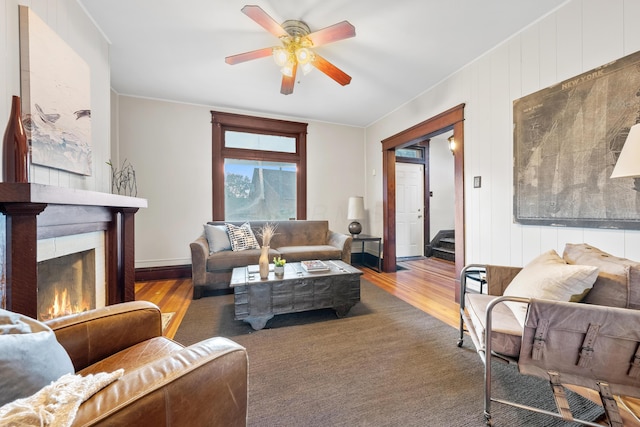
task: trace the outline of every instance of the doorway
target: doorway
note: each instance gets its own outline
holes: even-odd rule
[[[447,260],[454,261],[454,254],[450,248],[450,243],[443,243],[449,236],[453,237],[455,226],[455,193],[453,144],[453,131],[449,130],[441,134],[432,136],[428,139],[412,146],[396,150],[396,259],[426,256],[433,256]]]
[[[437,135],[452,129],[456,145],[454,160],[455,204],[455,263],[456,279],[455,300],[459,302],[460,296],[459,275],[465,264],[464,231],[464,103],[455,107],[397,134],[382,141],[383,160],[383,272],[396,272],[396,203],[396,161],[395,150],[412,145],[432,135]]]
[[[414,257],[424,255],[424,208],[425,204],[424,195],[424,167],[422,164],[408,163],[397,163],[396,166],[396,215],[397,257]]]

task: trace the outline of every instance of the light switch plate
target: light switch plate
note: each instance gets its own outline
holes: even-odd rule
[[[474,183],[473,181],[474,188],[481,188],[481,176],[475,176],[474,179]]]

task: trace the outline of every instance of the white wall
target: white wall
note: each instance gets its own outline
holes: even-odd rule
[[[218,108],[114,95],[117,108],[118,133],[112,139],[117,148],[117,161],[120,165],[125,159],[135,167],[138,187],[138,196],[148,199],[149,207],[136,214],[136,268],[191,264],[189,245],[202,231],[203,224],[212,218],[212,188],[211,111]],[[348,224],[346,216],[348,196],[362,194],[365,180],[363,163],[364,129],[309,121],[307,141],[307,219],[327,219],[332,230],[346,232]],[[246,111],[230,111],[242,114],[253,115]],[[293,121],[287,117],[271,117]]]
[[[368,127],[366,131],[366,162],[369,168],[382,168],[381,140],[458,105],[465,102],[465,143],[466,263],[481,262],[510,265],[523,265],[539,254],[549,249],[562,251],[565,243],[587,242],[615,255],[640,260],[640,232],[632,231],[524,226],[513,223],[512,212],[513,189],[512,102],[523,96],[626,55],[640,50],[640,26],[636,25],[640,12],[640,3],[636,0],[573,0],[503,43],[399,109]],[[368,176],[365,202],[373,214],[373,234],[382,235],[382,175]],[[482,189],[473,189],[473,176],[482,176]]]
[[[110,192],[110,175],[109,168],[106,164],[110,157],[110,79],[109,44],[75,0],[46,1],[42,0],[3,0],[0,6],[0,48],[0,126],[2,134],[10,111],[12,95],[20,96],[19,20],[18,4],[28,6],[72,48],[89,65],[91,74],[91,91],[93,167],[93,175],[88,177],[34,165],[31,170],[31,181],[35,183],[105,192]]]
[[[442,135],[431,138],[429,145],[429,185],[432,195],[430,198],[430,240],[432,240],[440,230],[453,230],[455,227],[455,206],[454,157],[450,151],[447,138]],[[451,136],[451,132],[446,134]]]

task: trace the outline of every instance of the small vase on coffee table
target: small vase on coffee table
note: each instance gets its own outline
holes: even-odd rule
[[[260,277],[263,281],[268,278],[269,270],[269,246],[261,246],[261,253],[259,259],[259,271]]]

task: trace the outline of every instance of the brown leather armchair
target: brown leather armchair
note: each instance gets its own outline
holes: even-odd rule
[[[246,351],[243,347],[225,338],[217,337],[186,347],[162,336],[160,310],[153,303],[137,301],[112,306],[51,320],[46,322],[54,331],[58,340],[67,351],[78,374],[89,374],[114,371],[120,368],[125,370],[123,377],[98,392],[81,405],[72,426],[120,426],[124,425],[149,426],[245,426],[247,418],[247,385],[248,363]]]

